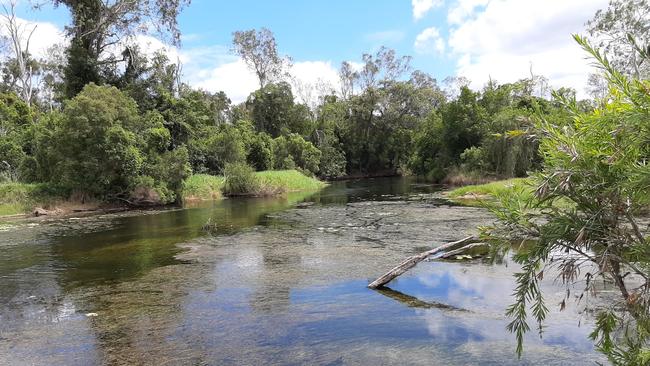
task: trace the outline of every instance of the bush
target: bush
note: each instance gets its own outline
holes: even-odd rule
[[[321,155],[319,167],[319,176],[327,178],[336,178],[344,175],[346,171],[346,161],[345,156],[342,151],[333,146],[327,145],[321,147]]]
[[[224,172],[225,183],[224,184],[224,193],[230,195],[256,195],[260,188],[259,182],[255,175],[254,169],[245,163],[231,163],[226,165]]]
[[[250,142],[248,154],[246,160],[255,170],[260,171],[269,170],[273,168],[274,161],[273,150],[273,141],[269,135],[265,133],[260,133],[253,136]]]
[[[139,173],[143,163],[143,157],[140,149],[144,145],[137,131],[140,120],[135,102],[114,87],[105,87],[88,84],[79,95],[66,104],[59,127],[55,133],[53,147],[56,160],[53,180],[70,191],[76,190],[83,191],[98,197],[125,194]]]
[[[485,169],[485,155],[484,151],[482,147],[472,147],[465,150],[460,156],[462,163],[463,170],[480,172]]]
[[[295,134],[288,134],[290,135],[277,137],[274,141],[274,145],[275,169],[291,169],[298,168],[310,174],[314,174],[318,173],[321,156],[321,151],[316,148],[312,143],[305,140],[299,135]]]
[[[165,184],[149,176],[140,176],[135,178],[132,184],[132,188],[130,189],[129,198],[132,203],[137,204],[163,204],[173,202],[176,196],[174,192],[168,188]]]
[[[579,109],[575,100],[556,95],[559,102],[573,114],[560,122],[539,118],[537,125],[541,137],[540,148],[544,158],[542,171],[534,176],[536,187],[533,198],[525,200],[506,193],[498,206],[491,207],[499,220],[494,228],[485,228],[484,235],[502,250],[510,249],[514,240],[529,240],[528,250],[518,252],[512,257],[522,268],[515,276],[517,284],[513,303],[506,312],[511,321],[507,328],[516,334],[519,356],[523,349],[524,334],[530,329],[527,321],[530,313],[541,333],[548,312],[540,282],[545,272],[557,271],[567,290],[562,305],[574,299],[598,295],[603,282],[611,284],[618,294],[617,303],[597,308],[595,328],[591,335],[598,349],[609,357],[611,363],[617,365],[646,365],[650,352],[650,237],[638,220],[650,203],[648,191],[650,183],[648,111],[650,106],[647,81],[630,80],[614,69],[606,58],[577,35],[576,40],[595,58],[610,83],[611,94],[598,110],[586,113]],[[574,291],[576,283],[583,283],[578,294]],[[608,294],[608,302],[615,299]]]
[[[246,151],[243,139],[238,130],[230,126],[225,126],[215,135],[209,137],[206,143],[206,166],[209,172],[215,174],[219,174],[223,173],[226,166],[233,163],[243,163],[246,158]]]

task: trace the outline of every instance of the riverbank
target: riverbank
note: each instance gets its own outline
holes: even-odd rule
[[[127,210],[134,206],[118,202],[109,202],[89,199],[75,196],[67,197],[48,185],[43,183],[32,184],[28,183],[5,183],[0,185],[0,217],[17,217],[29,215],[60,216],[80,212]],[[254,189],[249,192],[244,192],[238,195],[253,196],[270,196],[303,191],[315,191],[324,187],[327,184],[315,178],[309,177],[295,170],[285,170],[281,171],[263,171],[254,173]],[[179,198],[182,203],[209,200],[218,200],[226,196],[224,190],[226,179],[222,176],[215,176],[204,174],[197,174],[189,177],[185,182]]]
[[[70,197],[65,197],[55,189],[48,185],[43,183],[19,183],[14,182],[8,183],[0,184],[0,217],[22,216],[37,211],[43,214],[59,214],[83,211],[90,211],[99,209],[103,205],[108,208],[108,205],[96,200],[92,200],[74,195]]]
[[[515,192],[523,201],[531,198],[533,194],[533,188],[529,178],[513,178],[510,179],[475,185],[468,185],[456,188],[446,193],[445,196],[455,203],[467,206],[481,206],[486,203],[494,202],[498,197],[509,192]]]
[[[315,178],[307,176],[296,170],[281,170],[277,171],[262,171],[253,173],[253,180],[250,191],[240,192],[236,195],[243,196],[273,196],[292,192],[309,191],[315,191],[322,188],[328,184]],[[229,195],[225,192],[226,184],[226,178],[222,176],[216,176],[204,174],[197,174],[188,178],[185,182],[181,195],[182,202],[186,202],[221,199],[223,197]]]

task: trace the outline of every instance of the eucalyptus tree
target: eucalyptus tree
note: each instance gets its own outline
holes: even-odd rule
[[[610,0],[608,8],[597,11],[594,17],[587,24],[590,35],[596,39],[596,45],[606,53],[612,65],[622,73],[635,78],[644,78],[650,76],[650,66],[646,57],[640,54],[647,53],[650,46],[650,2],[646,0]]]
[[[12,55],[12,63],[9,67],[13,66],[13,72],[9,74],[13,76],[12,84],[13,88],[25,103],[29,106],[36,88],[34,84],[34,76],[37,74],[38,64],[31,58],[29,50],[30,43],[37,26],[29,26],[25,24],[20,24],[17,18],[16,13],[17,0],[10,0],[0,3],[3,11],[2,17],[4,21],[3,23],[9,41],[11,45]]]
[[[280,81],[286,76],[291,64],[290,58],[281,56],[278,52],[275,37],[269,29],[265,28],[259,30],[251,29],[252,30],[239,31],[233,32],[233,52],[242,58],[248,67],[254,71],[258,79],[260,88],[264,88],[268,83]]]
[[[127,37],[145,33],[150,33],[153,27],[159,36],[177,45],[180,41],[180,31],[177,24],[177,18],[183,7],[189,4],[191,0],[52,0],[55,6],[65,6],[70,10],[72,22],[65,30],[70,38],[70,45],[67,51],[67,64],[65,68],[65,93],[68,98],[74,97],[86,84],[92,82],[99,83],[103,81],[106,72],[117,63],[124,61],[115,50],[122,45]]]

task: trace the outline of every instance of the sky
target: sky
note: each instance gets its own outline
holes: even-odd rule
[[[362,54],[376,52],[382,45],[395,49],[399,55],[411,55],[413,67],[428,73],[440,81],[449,76],[463,76],[469,79],[473,88],[481,88],[489,78],[502,83],[515,81],[530,76],[531,72],[548,77],[551,87],[573,87],[581,97],[586,97],[585,88],[588,75],[592,70],[582,51],[572,38],[571,33],[586,34],[584,25],[598,9],[607,7],[607,0],[292,0],[192,0],[191,5],[185,9],[178,19],[182,37],[181,48],[169,47],[150,35],[139,37],[138,42],[150,51],[162,48],[174,59],[182,62],[184,80],[193,86],[214,92],[223,90],[235,102],[243,101],[258,85],[255,77],[230,50],[233,31],[265,27],[274,32],[280,53],[291,56],[294,62],[292,73],[307,86],[323,80],[336,88],[338,81],[337,71],[342,61],[360,62]],[[55,9],[48,7],[35,11],[29,7],[26,0],[22,0],[17,15],[27,22],[39,24],[31,45],[32,53],[39,55],[51,44],[63,41],[63,27],[70,21],[66,8]]]

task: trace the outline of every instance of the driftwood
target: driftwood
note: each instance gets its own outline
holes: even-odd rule
[[[413,267],[418,263],[430,256],[448,251],[452,251],[460,247],[462,247],[479,242],[478,238],[474,236],[470,236],[463,239],[442,245],[433,249],[413,256],[407,259],[368,285],[369,288],[376,289],[383,286],[395,278],[401,275]]]

